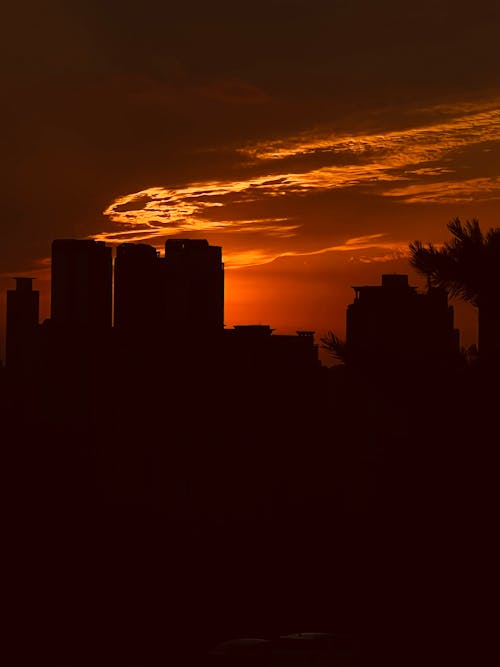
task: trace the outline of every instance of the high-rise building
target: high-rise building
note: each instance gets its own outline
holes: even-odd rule
[[[409,285],[408,276],[403,274],[384,274],[380,285],[354,286],[355,301],[347,307],[346,328],[346,350],[352,363],[369,364],[387,364],[413,362],[424,363],[445,363],[457,357],[459,350],[459,332],[454,327],[454,316],[453,307],[448,305],[447,295],[444,290],[433,288],[423,293],[418,292],[417,288]]]
[[[16,280],[16,289],[7,291],[6,352],[6,367],[17,370],[29,368],[34,359],[39,319],[39,292],[34,290],[32,286],[33,278],[19,277]]]
[[[51,319],[54,325],[69,327],[76,329],[102,329],[111,327],[112,317],[112,264],[111,249],[102,242],[92,240],[56,239],[52,244]]]
[[[165,308],[164,317],[167,328],[188,333],[199,331],[210,332],[222,331],[224,326],[224,266],[222,260],[222,249],[218,246],[212,246],[205,240],[179,239],[168,239],[165,244],[165,255],[163,268]]]
[[[162,296],[163,292],[161,270],[161,261],[154,247],[144,244],[124,243],[117,247],[114,270],[114,325],[116,329],[126,333],[146,333],[161,325],[164,305]]]

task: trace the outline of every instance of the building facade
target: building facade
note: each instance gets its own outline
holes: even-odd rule
[[[163,309],[163,295],[161,269],[161,261],[158,253],[154,247],[144,244],[125,243],[117,247],[114,268],[114,325],[117,330],[127,333],[135,334],[148,333],[153,329],[160,326]]]
[[[459,332],[454,327],[454,316],[453,307],[449,305],[446,292],[432,287],[425,293],[418,292],[417,288],[409,285],[408,276],[404,274],[384,274],[380,285],[354,286],[355,296],[354,302],[348,306],[346,320],[346,349],[350,361],[359,365],[413,363],[447,363],[459,354]]]
[[[222,260],[222,247],[212,246],[206,240],[190,239],[168,239],[165,244],[165,253],[163,269],[164,287],[165,323],[167,328],[192,333],[201,332],[215,332],[222,331],[224,326],[224,266]]]
[[[103,329],[110,328],[112,323],[112,260],[111,249],[102,242],[92,240],[58,239],[52,242],[51,322],[56,326],[80,329]]]
[[[34,290],[32,284],[34,279],[27,277],[17,277],[16,282],[16,290],[7,290],[6,335],[6,365],[9,369],[20,370],[28,370],[34,363],[37,345],[37,337],[39,325],[39,292]]]

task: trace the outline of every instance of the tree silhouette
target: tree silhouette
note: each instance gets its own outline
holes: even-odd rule
[[[342,340],[331,331],[328,331],[326,335],[320,339],[322,349],[325,349],[334,359],[343,363],[347,363],[347,355],[346,342]]]
[[[431,243],[424,246],[420,240],[409,244],[411,265],[427,278],[430,286],[445,288],[452,297],[459,297],[470,303],[478,309],[478,349],[481,361],[491,363],[500,363],[500,228],[491,228],[484,235],[476,218],[463,224],[457,217],[446,225],[453,238],[438,248]]]

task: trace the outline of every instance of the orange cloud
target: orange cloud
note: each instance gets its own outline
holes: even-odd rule
[[[437,159],[445,153],[463,146],[488,141],[500,139],[500,101],[495,101],[479,111],[474,106],[472,113],[470,105],[459,106],[450,108],[458,115],[446,121],[397,131],[359,135],[337,135],[330,132],[314,131],[269,142],[262,142],[242,148],[241,152],[258,160],[274,160],[310,154],[327,153],[348,153],[354,155],[384,153],[392,166],[403,166]],[[442,111],[444,107],[435,107],[434,111]]]
[[[459,181],[441,181],[428,184],[423,183],[410,185],[389,190],[383,193],[385,196],[400,197],[408,203],[458,203],[474,201],[484,201],[496,199],[500,199],[500,178],[495,176],[490,178],[478,178]]]
[[[488,105],[460,105],[427,110],[445,120],[390,132],[343,136],[317,130],[268,142],[260,142],[237,149],[236,155],[248,159],[241,164],[242,177],[237,179],[217,178],[173,187],[152,187],[117,198],[104,212],[114,227],[92,237],[112,243],[144,241],[160,247],[166,237],[174,235],[206,234],[215,235],[224,242],[227,266],[234,267],[266,263],[278,257],[327,252],[378,246],[383,252],[400,252],[401,243],[383,243],[372,236],[348,240],[342,245],[324,245],[302,252],[293,250],[292,239],[307,236],[307,220],[296,217],[292,204],[282,207],[283,216],[248,215],[248,205],[257,204],[262,212],[275,198],[306,197],[312,193],[357,187],[378,196],[398,198],[405,203],[452,203],[499,198],[500,178],[478,174],[475,178],[461,176],[459,154],[467,148],[475,146],[500,141],[500,101],[494,100]],[[245,237],[251,239],[252,247],[246,247]],[[253,161],[249,168],[248,157]]]
[[[229,268],[239,268],[268,263],[283,257],[301,257],[318,255],[333,252],[350,252],[355,254],[362,250],[391,251],[381,256],[376,254],[372,257],[362,256],[361,261],[387,261],[388,256],[393,259],[408,255],[407,244],[402,241],[396,242],[385,239],[385,234],[377,233],[349,239],[345,243],[307,251],[286,251],[278,253],[261,249],[234,253],[230,252],[224,255],[225,262]]]

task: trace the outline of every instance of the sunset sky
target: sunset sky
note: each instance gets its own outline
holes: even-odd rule
[[[0,274],[2,339],[6,289],[13,286],[10,276],[31,274],[42,294],[42,316],[47,318],[50,244],[55,237],[98,238],[111,244],[139,240],[162,248],[167,236],[202,238],[222,247],[226,270],[226,325],[268,323],[280,334],[311,328],[321,335],[329,329],[344,335],[346,305],[353,300],[352,285],[378,283],[383,272],[409,272],[414,285],[423,283],[407,266],[407,242],[417,239],[439,243],[447,239],[447,221],[477,217],[484,229],[499,226],[500,184],[500,4],[495,1],[399,0],[280,0],[188,2],[77,0],[36,2],[29,0],[3,10],[2,60],[3,198]],[[456,319],[465,345],[475,340],[475,322],[469,309],[457,304]]]

